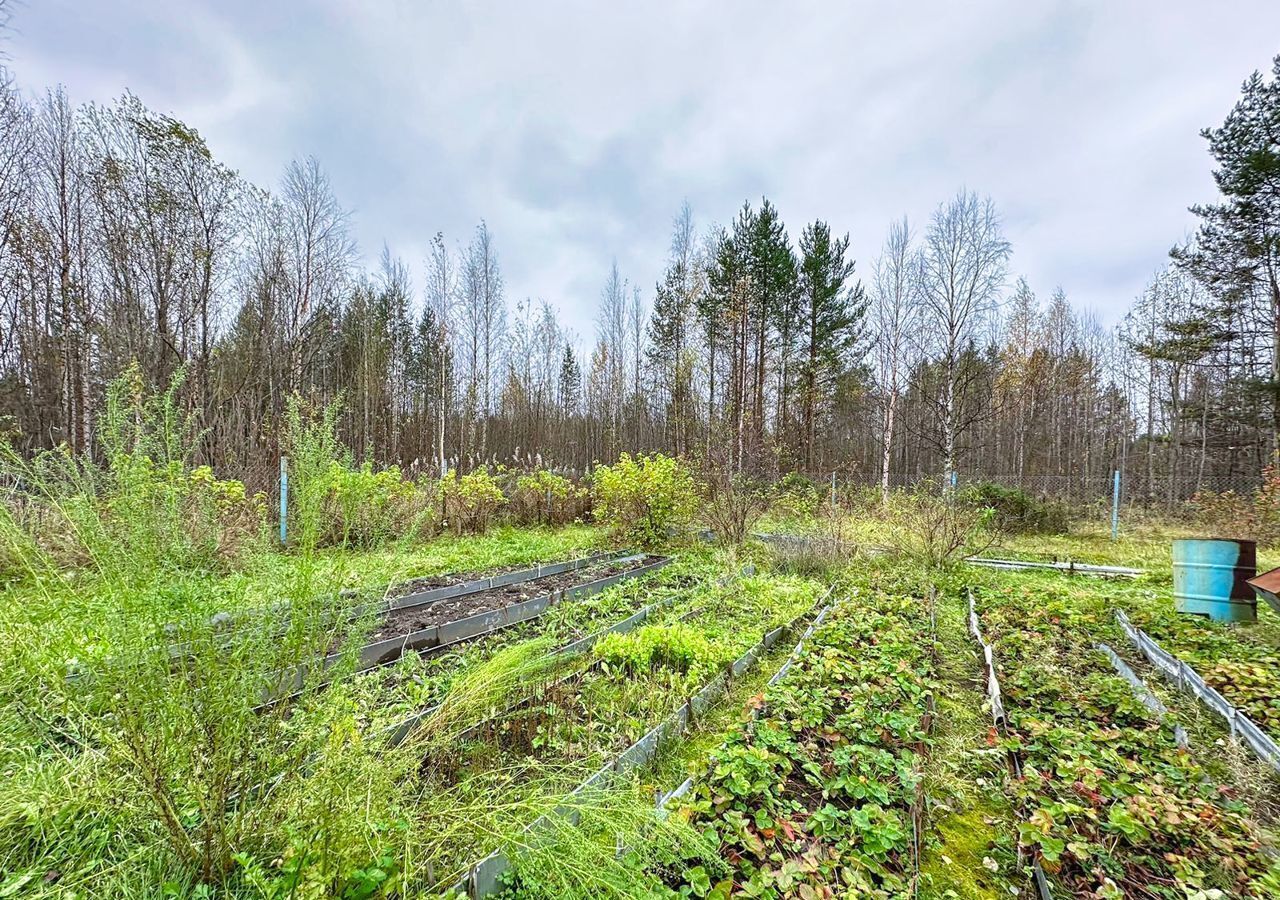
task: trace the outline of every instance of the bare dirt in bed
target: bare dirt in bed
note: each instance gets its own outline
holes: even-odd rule
[[[628,571],[653,561],[647,558],[621,564],[609,563],[491,589],[476,593],[392,611],[384,619],[382,623],[367,636],[367,643],[373,643],[515,604],[557,591],[563,590],[616,574]]]
[[[511,572],[533,568],[535,564],[523,564],[499,567],[480,573],[454,573],[423,577],[394,585],[387,591],[384,599],[392,601],[415,594],[486,578],[494,577]]]

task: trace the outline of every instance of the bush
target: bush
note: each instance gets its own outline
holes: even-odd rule
[[[395,466],[376,472],[367,460],[359,469],[353,469],[335,460],[329,467],[328,516],[330,527],[326,542],[346,546],[372,547],[394,537],[412,537],[426,524],[431,514],[430,494],[413,483],[404,479],[399,468]]]
[[[994,509],[961,502],[959,497],[946,495],[935,483],[923,482],[912,490],[893,493],[884,513],[893,524],[896,549],[932,568],[942,569],[965,557],[979,553],[996,543],[999,535]]]
[[[695,484],[688,470],[676,459],[660,454],[631,456],[625,452],[614,466],[598,466],[593,473],[594,514],[597,520],[607,526],[618,539],[642,548],[661,546],[668,538],[671,530],[688,526],[696,506]]]
[[[340,406],[336,401],[319,410],[305,403],[295,394],[288,399],[282,439],[282,452],[288,457],[289,489],[289,538],[304,554],[309,553],[321,544],[333,530],[332,511],[329,502],[332,484],[332,466],[336,462],[346,466],[350,453],[337,436],[337,422]]]
[[[984,481],[966,485],[958,494],[958,501],[975,508],[990,508],[994,514],[993,525],[1001,531],[1016,533],[1064,533],[1068,530],[1069,516],[1067,506],[1060,502],[1039,499],[1022,489],[1006,487],[996,483]]]
[[[320,411],[306,406],[298,397],[289,400],[282,446],[289,460],[289,534],[292,542],[305,551],[319,546],[374,547],[394,538],[414,537],[430,520],[435,494],[405,479],[397,466],[376,471],[370,461],[354,467],[351,452],[337,436],[338,403],[332,403]]]
[[[99,438],[104,461],[74,456],[64,447],[26,457],[6,441],[0,441],[0,468],[7,482],[21,488],[10,493],[1,513],[8,537],[0,556],[4,578],[21,577],[37,564],[52,571],[86,569],[105,577],[136,578],[158,571],[223,569],[250,552],[261,549],[266,512],[265,498],[247,497],[242,482],[217,479],[210,467],[191,465],[201,436],[192,417],[180,415],[177,396],[184,379],[180,370],[163,393],[148,393],[139,370],[135,365],[109,385]]]
[[[722,477],[708,481],[705,487],[706,501],[703,510],[707,523],[714,531],[718,540],[726,544],[740,545],[770,506],[770,495],[766,485],[740,476]]]
[[[440,481],[438,493],[444,514],[444,525],[452,528],[455,534],[471,533],[480,534],[487,530],[496,511],[507,501],[496,479],[485,466],[464,476],[459,476],[456,470]]]
[[[826,493],[818,484],[808,477],[796,472],[791,472],[784,476],[774,487],[774,506],[781,518],[807,520],[815,516]]]
[[[1273,462],[1263,470],[1263,485],[1251,493],[1199,491],[1188,502],[1188,506],[1206,528],[1221,535],[1255,540],[1264,545],[1280,544],[1280,466]]]
[[[242,481],[218,479],[210,466],[199,466],[189,472],[186,478],[184,505],[186,509],[185,525],[193,541],[200,535],[206,543],[206,552],[221,560],[233,559],[243,556],[247,547],[254,546],[260,548],[266,544],[268,528],[268,505],[266,496],[261,492],[249,497]]]
[[[511,510],[514,520],[520,524],[564,525],[575,520],[588,495],[586,490],[577,486],[570,479],[544,469],[518,476],[511,497]]]

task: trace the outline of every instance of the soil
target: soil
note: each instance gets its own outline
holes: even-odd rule
[[[414,594],[499,575],[514,571],[533,568],[528,564],[499,567],[482,573],[446,574],[423,577],[394,585],[387,592],[384,599],[391,601]]]
[[[652,561],[646,558],[621,564],[607,563],[458,597],[392,611],[384,619],[381,625],[368,634],[367,643],[373,643],[515,604],[556,591],[562,590],[633,569]]]

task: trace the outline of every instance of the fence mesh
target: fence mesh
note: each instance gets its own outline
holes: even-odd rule
[[[1204,492],[1250,494],[1262,487],[1264,480],[1261,475],[1236,474],[1232,475],[1140,475],[1121,473],[1121,504],[1149,506],[1179,505]],[[1066,501],[1076,505],[1085,505],[1097,502],[1112,503],[1115,472],[1102,472],[1086,475],[1020,475],[1016,473],[957,473],[955,484],[960,487],[978,483],[990,483],[1013,489],[1020,489],[1041,498]],[[836,471],[810,471],[799,473],[827,491],[834,489],[838,498],[860,491],[878,489],[882,482],[879,474],[848,473]],[[940,484],[942,479],[937,474],[917,473],[890,473],[889,484],[891,489],[910,489],[931,484]]]

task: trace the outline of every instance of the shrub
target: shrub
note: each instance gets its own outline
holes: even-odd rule
[[[444,525],[453,529],[455,534],[472,533],[480,534],[487,530],[494,514],[507,501],[496,479],[485,466],[464,476],[459,476],[456,470],[440,481],[438,492],[444,515]]]
[[[349,460],[349,453],[337,436],[337,420],[341,406],[335,401],[319,411],[305,403],[295,394],[288,401],[282,437],[282,449],[289,461],[289,539],[305,553],[312,551],[331,533],[333,525],[329,500],[332,482],[332,466],[336,462],[346,465]]]
[[[896,533],[894,543],[898,550],[933,568],[945,568],[960,559],[984,551],[995,543],[999,534],[995,521],[995,512],[989,507],[979,507],[962,502],[958,497],[945,494],[933,482],[923,482],[912,490],[895,492],[884,512],[893,525]]]
[[[597,520],[607,526],[618,539],[645,548],[660,546],[668,539],[670,530],[688,525],[696,506],[695,486],[691,474],[678,460],[661,454],[631,456],[625,452],[614,466],[598,466],[593,473],[594,512]]]
[[[220,559],[229,559],[241,556],[249,545],[265,546],[268,527],[268,507],[266,495],[259,493],[247,497],[243,481],[218,479],[210,466],[198,466],[187,474],[185,490],[185,526],[194,540],[199,536],[209,542],[207,551]]]
[[[586,490],[575,485],[570,479],[545,469],[517,477],[511,497],[511,511],[516,522],[522,524],[537,524],[560,525],[568,524],[578,517],[578,511],[589,494]]]
[[[1023,489],[1007,487],[987,481],[966,485],[958,494],[959,501],[975,508],[989,508],[993,510],[993,524],[1001,531],[1019,533],[1064,533],[1068,529],[1069,519],[1067,506],[1060,502],[1038,499]]]
[[[1280,542],[1280,467],[1274,462],[1263,470],[1264,479],[1261,487],[1251,493],[1200,491],[1195,494],[1187,504],[1204,526],[1216,533],[1228,536],[1253,539],[1263,544],[1272,545]]]
[[[413,483],[404,479],[399,468],[395,466],[376,472],[367,460],[359,469],[353,469],[335,460],[329,467],[329,488],[327,499],[330,527],[328,542],[345,546],[374,547],[393,537],[413,536],[425,524],[431,513],[430,495]]]
[[[0,468],[8,481],[22,487],[7,499],[3,513],[8,537],[0,560],[6,577],[21,576],[37,562],[51,570],[88,568],[105,577],[136,578],[160,570],[205,570],[226,567],[237,558],[261,547],[266,510],[263,497],[247,497],[242,482],[217,479],[210,467],[191,465],[201,436],[192,417],[179,414],[177,396],[183,382],[183,371],[176,373],[163,393],[148,393],[139,370],[135,365],[109,385],[99,436],[104,461],[72,455],[64,446],[26,458],[6,441],[0,443]]]
[[[769,490],[765,484],[740,476],[722,476],[708,481],[705,487],[706,501],[703,512],[707,522],[721,542],[736,545],[741,544],[770,506]]]
[[[787,519],[810,519],[815,516],[826,493],[816,482],[804,475],[796,472],[786,474],[774,487],[774,505],[780,517]]]
[[[358,467],[353,465],[350,451],[337,436],[338,402],[319,410],[308,407],[296,396],[289,401],[282,446],[289,460],[289,508],[291,541],[304,550],[322,546],[373,547],[393,538],[415,536],[430,520],[435,494],[405,479],[397,466],[377,471],[369,461]]]

